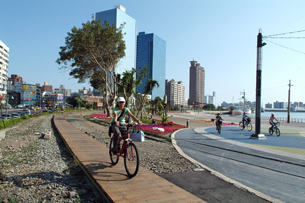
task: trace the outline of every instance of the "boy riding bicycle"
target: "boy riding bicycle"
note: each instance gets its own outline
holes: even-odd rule
[[[276,118],[272,112],[270,119],[269,118],[269,122],[271,126],[269,129],[273,129],[273,128],[275,125],[274,121],[275,119],[278,123],[279,122]]]
[[[222,125],[222,120],[223,120],[219,113],[218,114],[217,112],[215,121],[216,125],[216,130],[218,130],[218,126],[221,125]]]
[[[111,129],[114,134],[113,137],[113,152],[114,154],[118,154],[119,153],[117,145],[119,136],[121,136],[121,134],[127,131],[127,129],[125,121],[125,116],[128,115],[135,120],[141,125],[142,125],[142,122],[134,116],[128,108],[124,107],[126,103],[124,97],[119,97],[117,101],[117,105],[113,110],[113,117],[111,123]]]

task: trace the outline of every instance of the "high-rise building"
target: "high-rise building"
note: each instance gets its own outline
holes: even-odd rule
[[[53,87],[51,84],[50,86],[48,82],[44,82],[44,84],[41,88],[42,93],[45,92],[53,93]]]
[[[205,95],[205,104],[213,104],[215,108],[217,108],[216,105],[216,94],[217,93],[213,92],[213,95],[208,95],[210,94]]]
[[[5,103],[5,101],[3,101],[3,96],[7,94],[6,89],[7,91],[7,83],[8,73],[9,55],[9,47],[7,47],[0,39],[0,94],[2,101],[0,102]]]
[[[183,106],[185,106],[186,105],[185,100],[185,86],[184,86],[182,81],[175,82],[175,80],[173,79],[169,81],[167,79],[165,82],[165,88],[166,86],[165,92],[167,96],[167,103],[170,103],[172,107],[176,105]]]
[[[149,79],[156,80],[160,86],[154,88],[151,94],[152,98],[159,97],[163,98],[165,93],[165,83],[166,61],[166,41],[162,39],[156,35],[152,33],[146,35],[145,32],[140,32],[137,37],[137,52],[136,63],[137,71],[139,71],[139,68],[145,66],[149,69],[148,76],[142,80],[142,83],[137,87],[136,91],[143,94],[145,90],[145,87]]]
[[[288,108],[288,102],[279,102],[277,101],[273,103],[273,107],[275,108],[286,109]]]
[[[98,12],[96,13],[95,18],[97,20],[102,20],[102,22],[106,21],[107,20],[110,25],[114,24],[116,28],[119,28],[122,24],[126,23],[123,29],[123,33],[125,33],[126,34],[122,37],[125,42],[126,47],[125,52],[125,57],[118,62],[117,67],[117,73],[121,73],[127,70],[131,70],[131,68],[135,68],[136,62],[136,39],[137,27],[136,20],[126,14],[126,9],[121,5],[117,5],[119,6],[114,6],[114,9]]]
[[[194,61],[190,61],[191,65],[190,70],[190,74],[189,79],[190,77],[189,84],[189,105],[194,105],[202,107],[204,103],[204,99],[205,79],[205,72],[204,68],[199,65],[201,64],[193,60]]]

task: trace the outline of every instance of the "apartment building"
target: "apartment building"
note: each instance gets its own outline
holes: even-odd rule
[[[174,79],[170,80],[165,80],[165,92],[167,96],[167,103],[170,103],[172,107],[176,105],[183,106],[187,105],[186,104],[185,99],[185,86],[184,86],[182,81],[178,81],[177,83]]]
[[[193,60],[194,61],[190,61],[191,65],[190,69],[189,82],[189,105],[193,105],[201,107],[204,105],[205,79],[205,72],[204,68],[199,65],[201,64]]]
[[[41,92],[43,93],[44,92],[48,92],[53,93],[53,87],[51,84],[50,86],[48,82],[44,82],[44,84],[41,88]]]
[[[55,88],[54,92],[59,94],[63,94],[66,98],[67,97],[71,96],[71,89],[66,89],[64,85],[60,85],[60,87],[59,88]]]
[[[8,74],[9,56],[9,47],[7,46],[0,40],[0,96],[3,96],[7,94],[6,90],[7,88],[7,80]]]

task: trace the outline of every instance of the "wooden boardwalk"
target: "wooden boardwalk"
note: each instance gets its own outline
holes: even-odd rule
[[[64,141],[85,172],[96,186],[100,192],[102,192],[106,201],[111,202],[180,202],[204,202],[204,201],[188,192],[142,167],[140,167],[137,175],[131,179],[128,177],[123,164],[123,157],[121,157],[118,165],[112,166],[109,155],[109,148],[81,131],[65,120],[64,116],[63,114],[54,116],[54,123]]]

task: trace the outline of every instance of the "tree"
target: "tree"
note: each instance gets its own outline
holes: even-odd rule
[[[101,25],[101,20],[93,20],[82,24],[81,28],[73,27],[71,31],[66,38],[65,46],[59,48],[62,50],[59,53],[60,57],[55,61],[61,66],[60,69],[70,69],[70,75],[77,79],[79,83],[82,83],[89,79],[91,84],[95,89],[104,90],[104,100],[106,104],[107,114],[109,117],[111,113],[111,107],[114,101],[116,94],[116,68],[118,63],[125,55],[125,50],[126,46],[123,40],[123,35],[122,31],[124,24],[121,25],[117,30],[113,23],[111,26],[106,20]]]
[[[157,97],[153,100],[152,100],[149,102],[151,107],[151,114],[153,115],[159,110],[157,108],[159,104],[162,100],[162,98],[158,97]]]
[[[79,97],[75,97],[74,99],[77,104],[78,104],[78,108],[80,108],[80,106],[82,103],[82,99]]]
[[[147,118],[146,112],[144,110],[144,105],[146,102],[146,98],[147,94],[151,94],[153,89],[156,87],[159,87],[159,85],[158,81],[151,79],[149,79],[145,87],[144,94],[144,95],[140,97],[140,103],[138,111],[136,116],[138,116],[141,112],[141,120],[143,116],[143,114],[142,116],[143,112],[144,112],[144,113]]]
[[[215,110],[215,106],[212,104],[207,104],[202,108],[205,110]]]
[[[165,94],[163,100],[161,97],[161,100],[158,105],[158,109],[160,118],[161,118],[162,124],[167,121],[169,117],[166,112],[167,107],[168,109],[167,98]]]
[[[118,96],[122,96],[125,98],[126,102],[126,107],[129,103],[129,98],[133,95],[135,95],[135,89],[141,82],[146,76],[147,78],[148,70],[148,69],[145,65],[144,68],[139,67],[139,71],[138,71],[134,68],[131,69],[131,70],[123,72],[122,75],[118,74],[117,75],[117,83],[119,84],[117,88],[117,90]],[[135,79],[135,75],[137,75],[137,76]]]
[[[222,106],[218,106],[217,109],[217,111],[222,111],[223,110]]]

